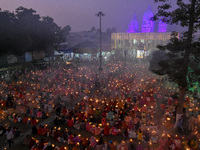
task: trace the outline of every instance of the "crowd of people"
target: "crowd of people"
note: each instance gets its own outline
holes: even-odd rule
[[[139,150],[146,149],[151,149],[156,146],[157,150],[173,149],[180,150],[184,148],[194,148],[198,146],[197,129],[195,126],[198,122],[194,115],[198,116],[192,111],[187,110],[187,106],[191,104],[191,99],[186,99],[185,115],[189,111],[189,127],[184,126],[186,116],[183,115],[178,123],[178,129],[182,132],[186,128],[194,133],[191,138],[185,139],[171,135],[164,129],[173,125],[176,118],[176,107],[178,103],[178,98],[174,96],[177,91],[176,86],[170,84],[163,78],[154,75],[148,71],[147,65],[143,64],[133,64],[124,66],[123,62],[111,63],[107,63],[103,71],[99,73],[95,65],[81,66],[75,68],[62,65],[53,66],[43,70],[34,70],[20,75],[17,81],[1,81],[2,86],[1,91],[2,109],[15,108],[14,113],[8,115],[8,119],[15,123],[30,124],[32,127],[32,134],[42,136],[41,141],[30,137],[25,139],[24,143],[31,149],[52,149],[56,147],[45,139],[46,136],[51,137],[56,141],[64,144],[58,149],[66,149],[68,145],[74,145],[73,149],[87,148],[88,149],[108,149],[112,150],[119,149],[135,149]],[[54,127],[49,128],[45,125],[36,126],[41,119],[45,119],[52,114],[56,114],[54,121]],[[111,139],[118,136],[122,139],[119,144]],[[78,130],[81,134],[72,134],[70,130],[72,128]],[[81,132],[89,132],[92,137],[85,137]],[[104,139],[107,136],[112,137],[109,141]],[[9,145],[13,142],[8,139]],[[158,116],[162,118],[155,118]]]

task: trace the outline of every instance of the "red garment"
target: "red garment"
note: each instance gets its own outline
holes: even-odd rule
[[[150,102],[154,102],[154,97],[152,95],[150,98]]]
[[[85,106],[85,101],[81,101],[81,105],[82,107]]]
[[[104,135],[109,135],[109,131],[110,129],[108,125],[107,124],[104,128]]]
[[[39,144],[38,149],[41,150],[45,147],[44,146],[45,141],[41,141]]]
[[[32,137],[29,143],[29,148],[32,148],[33,146],[36,142]]]
[[[17,118],[14,118],[14,123],[17,123]]]
[[[94,134],[96,135],[100,135],[102,130],[103,130],[103,129],[96,127],[94,129]]]
[[[42,128],[40,126],[37,131],[37,135],[42,135]]]
[[[45,127],[43,128],[42,129],[42,135],[46,135],[47,133],[47,128]]]
[[[24,100],[24,106],[26,106],[27,105],[29,101],[28,100]]]
[[[106,112],[107,110],[109,113],[110,109],[110,108],[107,104],[106,108]]]
[[[65,108],[63,108],[62,113],[62,114],[64,117],[67,112],[67,109]]]
[[[166,146],[168,147],[172,145],[173,144],[173,140],[171,139],[167,139],[166,142]]]
[[[86,129],[89,133],[91,131],[92,127],[92,126],[88,121],[86,124]]]
[[[68,144],[73,144],[73,135],[69,135],[68,138]]]
[[[112,135],[116,136],[117,134],[118,136],[119,131],[114,127],[113,126],[111,131]]]
[[[137,112],[138,110],[138,106],[136,104],[134,107],[134,111]]]
[[[106,124],[106,119],[104,118],[103,117],[101,121],[103,126],[107,125]]]
[[[55,131],[54,134],[54,138],[57,139],[60,135],[61,134],[57,131]]]
[[[164,110],[165,108],[165,104],[161,104],[161,109]]]
[[[124,122],[123,120],[121,124],[123,129],[127,129],[128,128],[125,121]]]
[[[169,98],[168,101],[168,105],[172,105],[172,98]]]
[[[31,125],[36,126],[37,122],[36,119],[32,119],[30,122]]]
[[[42,113],[43,112],[39,111],[37,113],[37,118],[41,118],[42,117]]]
[[[78,113],[78,119],[81,120],[82,120],[82,113]]]
[[[161,138],[159,142],[159,147],[160,149],[164,149],[165,145],[166,142],[164,138]]]
[[[21,93],[19,93],[19,98],[22,98],[23,94]]]
[[[190,100],[190,98],[188,97],[186,97],[186,103],[189,104]]]
[[[65,150],[65,147],[62,145],[59,150]]]
[[[73,120],[71,118],[69,121],[68,119],[67,126],[69,127],[73,127]]]
[[[107,112],[103,111],[102,116],[104,119],[106,117],[106,113]]]
[[[22,121],[23,124],[27,124],[28,118],[29,117],[24,117]]]

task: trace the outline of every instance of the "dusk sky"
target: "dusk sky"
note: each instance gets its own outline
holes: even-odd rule
[[[52,17],[59,26],[71,25],[72,31],[85,31],[90,30],[92,26],[99,28],[99,18],[94,15],[101,11],[106,14],[102,19],[102,30],[104,31],[108,28],[116,27],[118,32],[126,32],[128,28],[128,25],[132,18],[135,13],[141,27],[141,23],[143,15],[147,9],[150,4],[154,14],[156,13],[157,7],[152,0],[0,0],[0,9],[5,10],[14,11],[17,7],[22,6],[27,8],[31,8],[37,11],[40,16],[48,16]]]

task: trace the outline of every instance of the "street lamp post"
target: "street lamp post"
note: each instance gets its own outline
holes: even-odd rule
[[[97,14],[95,15],[99,17],[100,17],[100,64],[99,71],[102,71],[103,70],[102,65],[102,56],[101,43],[101,17],[105,15],[105,13],[104,15],[101,11]]]
[[[126,67],[126,62],[127,50],[124,50],[125,60],[125,65]]]

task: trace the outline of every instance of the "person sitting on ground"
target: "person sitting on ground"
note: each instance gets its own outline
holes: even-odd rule
[[[64,142],[64,137],[62,135],[58,137],[57,140],[59,142],[65,143]]]
[[[97,144],[96,149],[99,150],[104,148],[105,144],[103,138],[104,137],[101,137]]]
[[[38,121],[34,118],[36,117],[32,117],[31,122],[30,120],[30,124],[33,126],[36,126],[37,122]]]
[[[74,134],[73,141],[75,145],[79,142],[81,141],[78,135]]]
[[[145,130],[144,133],[144,140],[145,142],[149,142],[151,137],[150,138],[150,134],[149,130]]]
[[[103,129],[103,128],[97,126],[99,125],[96,125],[96,127],[94,129],[94,134],[96,135],[100,135],[102,133]]]
[[[22,120],[21,116],[18,116],[17,118],[17,122],[21,122]]]
[[[45,119],[49,117],[47,115],[44,110],[42,113],[42,119]]]
[[[89,140],[85,137],[84,136],[81,140],[81,145],[82,145],[84,149],[86,149],[88,144],[89,144]]]
[[[43,139],[41,139],[39,143],[38,149],[41,150],[44,148],[44,145],[46,141]]]
[[[71,117],[67,122],[67,126],[69,127],[73,127],[73,119]]]
[[[28,120],[28,118],[26,114],[23,118],[22,122],[23,124],[27,124]]]
[[[111,134],[115,136],[121,133],[120,132],[120,131],[113,126],[111,129]]]
[[[77,120],[76,120],[73,126],[74,128],[79,130],[80,128],[80,122]]]
[[[108,149],[111,150],[116,150],[116,147],[110,139],[108,146]]]
[[[91,148],[92,148],[96,147],[97,143],[95,137],[91,136],[90,141]]]
[[[37,113],[37,118],[42,118],[42,113],[40,109],[39,109]]]
[[[48,131],[47,127],[46,126],[42,126],[42,135],[46,135]]]
[[[86,131],[91,132],[92,128],[92,126],[91,122],[87,122],[86,125]]]
[[[137,136],[136,132],[132,129],[131,128],[128,132],[129,136],[129,138],[135,138],[133,139],[137,138]]]
[[[109,134],[110,130],[109,125],[108,123],[104,128],[104,130],[103,134],[105,135],[109,135],[110,133]]]
[[[44,146],[43,150],[54,150],[54,146],[53,148],[51,142],[50,142]]]
[[[143,137],[143,132],[139,129],[137,133],[138,136],[137,137],[138,140],[141,141],[142,141]]]
[[[37,130],[37,135],[42,135],[42,125],[40,125]]]
[[[73,136],[71,132],[70,131],[67,139],[68,143],[68,146],[70,144],[74,144],[73,140]]]

